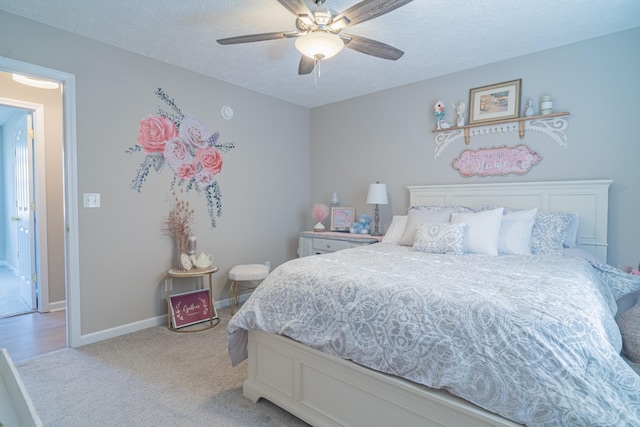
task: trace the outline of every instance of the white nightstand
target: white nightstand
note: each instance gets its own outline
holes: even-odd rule
[[[375,237],[370,235],[356,234],[336,232],[322,232],[306,231],[299,234],[299,244],[298,253],[299,257],[335,252],[336,251],[376,243],[381,241],[383,236],[379,236]]]

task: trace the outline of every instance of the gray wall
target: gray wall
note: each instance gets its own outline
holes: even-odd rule
[[[221,272],[214,275],[214,298],[227,298],[227,271],[235,264],[271,261],[273,267],[296,256],[298,231],[314,225],[309,212],[313,202],[329,202],[332,191],[339,191],[343,204],[355,206],[358,212],[373,211],[364,202],[368,184],[377,180],[388,183],[391,204],[382,208],[383,223],[388,223],[392,214],[404,212],[408,204],[407,184],[614,178],[611,194],[610,262],[633,263],[640,259],[640,231],[634,228],[639,203],[635,196],[639,173],[635,165],[640,149],[635,137],[635,106],[640,94],[634,71],[639,67],[639,29],[437,78],[310,110],[18,17],[0,11],[0,55],[75,74],[77,87],[78,203],[82,207],[82,192],[101,193],[102,209],[79,209],[81,319],[83,335],[143,320],[166,313],[163,284],[164,272],[174,265],[172,241],[161,234],[160,221],[169,212],[171,172],[151,173],[140,194],[128,188],[143,156],[124,154],[125,149],[135,144],[139,120],[155,112],[160,103],[152,92],[162,86],[183,110],[204,120],[211,131],[219,130],[223,141],[236,142],[237,148],[224,155],[224,167],[218,178],[223,194],[223,214],[214,230],[208,224],[204,199],[193,193],[187,199],[197,210],[198,247],[214,254]],[[555,109],[570,111],[569,147],[564,149],[542,135],[528,134],[522,142],[511,135],[473,139],[469,148],[525,143],[543,156],[542,162],[523,177],[463,179],[449,164],[464,147],[454,146],[434,161],[432,105],[439,99],[449,103],[468,99],[468,89],[522,77],[524,99],[548,92],[554,96]],[[236,111],[232,121],[223,120],[219,112],[226,104]]]
[[[480,67],[313,109],[311,116],[311,203],[329,203],[332,191],[339,191],[344,205],[356,206],[356,214],[374,210],[365,203],[368,184],[380,180],[388,185],[390,204],[381,208],[381,223],[388,224],[392,215],[406,212],[408,201],[407,185],[431,184],[566,180],[610,178],[614,181],[610,190],[609,263],[637,265],[640,260],[640,228],[637,224],[640,202],[638,190],[640,183],[640,143],[637,130],[640,89],[638,74],[640,67],[640,28]],[[468,147],[462,141],[454,144],[434,160],[433,105],[440,99],[447,105],[447,121],[453,123],[456,117],[451,104],[463,100],[468,104],[469,89],[522,78],[522,99],[534,98],[536,104],[539,97],[547,92],[553,96],[555,111],[569,111],[568,148],[563,148],[541,133],[528,132],[521,141],[516,133],[473,137]],[[525,176],[463,178],[450,164],[463,150],[505,145],[514,146],[523,142],[543,157]],[[309,217],[307,227],[314,225]]]
[[[196,210],[196,232],[199,248],[214,254],[221,272],[214,275],[214,298],[227,298],[227,273],[234,264],[271,262],[272,268],[297,255],[297,234],[303,226],[309,206],[309,110],[194,73],[0,11],[0,55],[75,74],[77,110],[78,202],[82,207],[82,193],[101,193],[101,209],[79,209],[81,331],[84,335],[166,314],[163,281],[166,271],[175,265],[172,240],[161,234],[161,219],[169,213],[171,174],[167,168],[161,173],[151,172],[140,193],[128,188],[144,155],[127,155],[124,151],[135,144],[140,120],[155,112],[161,103],[153,93],[159,86],[168,92],[182,110],[204,120],[210,131],[220,131],[222,142],[235,142],[237,147],[225,155],[222,173],[217,176],[222,192],[223,214],[214,230],[209,227],[204,198],[192,193],[186,198]],[[224,105],[232,107],[236,115],[229,122],[219,113]],[[176,286],[176,291],[192,289],[181,280]]]

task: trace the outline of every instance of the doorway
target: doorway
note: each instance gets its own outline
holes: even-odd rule
[[[27,99],[15,94],[17,86],[8,84],[2,79],[17,73],[30,77],[61,82],[61,101],[58,109],[59,119],[55,120],[59,126],[60,159],[57,166],[59,175],[58,179],[40,182],[44,177],[38,175],[35,185],[37,191],[46,188],[50,181],[59,186],[59,197],[47,197],[48,201],[54,200],[61,205],[60,211],[62,216],[59,226],[49,228],[49,234],[59,233],[60,237],[56,239],[56,251],[50,248],[48,258],[60,257],[54,262],[49,262],[49,269],[57,269],[62,272],[60,282],[59,296],[45,295],[51,286],[43,286],[39,288],[38,299],[43,301],[42,310],[47,310],[44,306],[48,303],[48,309],[52,311],[65,308],[67,345],[73,347],[81,345],[79,294],[79,255],[77,229],[78,225],[77,186],[77,163],[75,125],[75,78],[72,74],[0,56],[0,85],[2,89],[2,95],[14,99]],[[36,229],[43,231],[53,215],[36,215],[36,217],[44,218]],[[40,284],[51,274],[46,275],[40,268],[41,279]],[[40,205],[36,204],[35,209],[45,208],[46,204]],[[39,159],[36,160],[35,170],[40,168]],[[41,264],[45,258],[44,254],[37,261]],[[36,130],[38,120],[36,116]]]

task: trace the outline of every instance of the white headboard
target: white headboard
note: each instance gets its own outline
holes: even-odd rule
[[[503,207],[526,209],[537,207],[542,211],[578,212],[580,218],[579,225],[578,240],[581,248],[588,251],[603,262],[607,262],[608,190],[612,180],[586,180],[582,181],[563,181],[473,184],[429,185],[408,186],[410,197],[410,206],[438,204],[467,206],[473,208],[478,208],[484,204]]]

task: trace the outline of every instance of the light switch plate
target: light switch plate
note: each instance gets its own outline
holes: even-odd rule
[[[83,196],[83,204],[85,208],[99,208],[100,206],[100,194],[98,193],[84,193]]]

